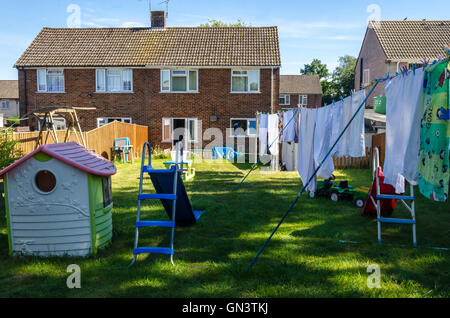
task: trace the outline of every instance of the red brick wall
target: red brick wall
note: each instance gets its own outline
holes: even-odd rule
[[[134,123],[149,126],[150,140],[153,146],[160,145],[164,148],[170,148],[170,143],[162,144],[162,117],[197,118],[202,121],[203,131],[212,127],[222,129],[225,137],[225,129],[230,127],[230,118],[255,118],[256,112],[270,112],[271,84],[271,69],[261,69],[260,94],[231,94],[231,69],[199,69],[199,93],[160,93],[160,69],[133,69],[133,93],[95,93],[95,69],[65,69],[65,93],[37,93],[37,71],[32,69],[24,71],[19,70],[19,90],[21,105],[21,114],[49,106],[97,107],[97,111],[79,112],[80,121],[83,129],[88,131],[97,127],[97,117],[131,117]],[[279,98],[279,69],[275,69],[273,90],[274,110],[277,110]],[[214,122],[209,121],[211,116],[217,116],[218,120]],[[25,71],[26,73],[26,93],[25,90]]]
[[[363,69],[370,69],[370,76],[371,80],[375,78],[384,78],[388,69],[388,65],[386,62],[386,56],[373,29],[369,28],[368,30],[362,46],[359,58],[356,65],[355,72],[355,90],[358,91],[360,90],[361,69],[361,59],[363,59]],[[373,106],[373,99],[375,96],[384,95],[384,84],[380,83],[375,90],[369,99],[368,98],[367,106]],[[368,93],[368,90],[365,91]]]
[[[308,94],[308,103],[307,107],[310,108],[317,108],[322,106],[322,95],[318,94]],[[292,108],[297,107],[299,103],[299,94],[290,94],[290,104],[288,105],[281,105],[278,107],[283,108]],[[300,95],[304,95],[305,94],[300,94]],[[278,99],[278,103],[279,105],[279,101]]]

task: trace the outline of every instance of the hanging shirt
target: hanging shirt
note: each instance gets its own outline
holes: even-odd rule
[[[422,110],[423,117],[422,117],[420,133],[420,146],[418,174],[419,188],[421,193],[428,198],[434,201],[447,202],[448,196],[450,176],[449,167],[450,129],[449,113],[450,85],[450,67],[448,61],[443,61],[434,65],[427,67],[425,71],[424,90],[424,100]]]
[[[283,126],[283,142],[294,142],[295,140],[295,128],[294,115],[295,111],[293,110],[289,110],[283,114],[283,122],[282,120]]]
[[[316,118],[316,109],[301,108],[299,118],[299,138],[298,161],[298,166],[297,164],[298,171],[304,186],[313,175],[315,170],[314,153],[314,138]],[[315,192],[317,188],[317,179],[315,176],[314,178],[306,189],[307,191],[311,192]]]
[[[365,105],[363,105],[352,122],[349,128],[349,144],[348,155],[355,158],[366,157],[365,136],[365,129],[364,125]],[[351,97],[352,105],[352,116],[357,112],[364,100],[366,96],[364,89],[354,93],[353,93]]]
[[[414,185],[417,185],[418,177],[418,158],[420,142],[420,125],[422,113],[423,89],[424,73],[423,69],[417,69],[415,73],[411,72],[406,76],[398,76],[388,83],[385,88],[386,96],[386,141],[384,171],[385,183],[391,185],[396,189],[396,193],[400,194],[405,192],[405,180]]]
[[[263,156],[267,154],[268,140],[268,115],[266,114],[260,114],[259,125],[259,136],[260,156]]]
[[[330,144],[331,140],[332,130],[332,113],[333,109],[332,106],[326,106],[317,109],[316,114],[315,124],[314,143],[314,154],[315,166],[318,167],[328,153],[332,145]],[[330,178],[334,170],[333,158],[330,154],[317,173],[318,177],[326,179]]]
[[[268,140],[269,150],[272,155],[279,155],[279,119],[278,114],[270,114],[272,115],[268,115]]]

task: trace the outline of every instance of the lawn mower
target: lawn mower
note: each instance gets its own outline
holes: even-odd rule
[[[350,186],[348,181],[340,181],[337,186],[332,182],[337,178],[333,175],[328,179],[318,182],[317,188],[316,192],[310,192],[310,198],[321,197],[327,197],[336,202],[343,200],[353,201],[357,207],[362,208],[366,202],[367,194],[370,189],[366,187],[362,187],[354,188]]]

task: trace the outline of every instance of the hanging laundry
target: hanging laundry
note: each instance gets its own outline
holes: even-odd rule
[[[449,184],[450,177],[449,166],[450,130],[450,121],[443,115],[449,112],[450,67],[448,61],[443,61],[427,67],[425,71],[424,90],[424,97],[422,111],[422,117],[420,133],[420,147],[418,172],[419,188],[421,193],[428,198],[434,201],[447,202],[448,198]]]
[[[350,121],[352,117],[352,98],[347,96],[342,102],[341,113],[342,111],[341,122],[341,128],[340,133],[342,133],[344,129]],[[338,145],[338,151],[336,155],[338,157],[345,157],[349,156],[350,140],[350,126],[343,134],[342,138]]]
[[[343,128],[342,125],[342,113],[343,101],[339,101],[339,102],[331,104],[332,112],[332,121],[331,119],[332,127],[331,146],[333,146],[336,142]],[[333,156],[339,153],[339,143],[334,149],[332,154]]]
[[[282,123],[283,131],[283,142],[291,142],[295,141],[295,129],[294,114],[297,111],[291,110],[288,111],[284,112],[283,117]]]
[[[365,127],[364,123],[365,121],[364,117],[365,113],[365,104],[359,111],[353,121],[349,128],[349,156],[355,158],[366,157],[365,136]],[[360,91],[353,93],[351,97],[352,105],[352,116],[356,113],[361,105],[364,101],[366,95],[364,90],[360,90]]]
[[[279,129],[279,118],[278,114],[270,114],[272,115],[268,115],[268,136],[269,150],[272,155],[279,155],[279,134],[280,136]]]
[[[263,156],[267,154],[268,140],[268,115],[266,114],[260,114],[259,123],[259,150],[260,156]]]
[[[316,121],[316,109],[301,108],[299,116],[299,140],[298,163],[297,168],[300,176],[304,185],[305,185],[313,175],[315,171],[314,154],[314,137]],[[315,176],[314,178],[306,189],[307,191],[311,192],[315,192],[317,188],[317,179]]]
[[[418,160],[420,141],[420,130],[419,130],[422,114],[423,92],[424,73],[423,69],[419,69],[414,72],[410,72],[407,76],[398,76],[388,83],[385,88],[386,98],[386,144],[384,169],[385,183],[393,186],[398,194],[405,193],[405,179],[411,184],[417,185],[418,179]]]
[[[318,167],[328,153],[332,145],[330,144],[331,140],[332,130],[332,113],[333,109],[332,106],[326,106],[317,109],[316,114],[315,124],[314,143],[314,154],[315,166]],[[326,160],[321,167],[318,172],[318,177],[326,179],[330,178],[334,170],[334,165],[332,156],[330,155]]]

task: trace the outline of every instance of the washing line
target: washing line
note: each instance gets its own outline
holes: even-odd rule
[[[326,161],[342,138],[344,134],[365,104],[379,83],[389,80],[389,75],[385,78],[381,79],[374,79],[375,82],[368,94],[364,100],[345,127],[335,142],[322,161],[316,169],[313,174],[284,214],[280,221],[274,230],[269,237],[265,242],[257,254],[252,261],[247,270],[250,271],[254,264],[255,264],[267,245],[275,234],[286,218],[291,211],[294,207],[309,185],[316,176],[318,172]]]
[[[295,107],[295,112],[293,117],[291,119],[287,124],[286,127],[283,126],[279,134],[275,140],[268,146],[269,150],[274,144],[274,143],[278,141],[282,135],[284,131],[294,120],[297,115],[300,108],[298,106],[296,109]],[[245,181],[248,177],[254,170],[257,167],[258,163],[258,159],[256,163],[255,163],[247,174],[241,181],[234,191],[235,191],[239,190],[241,186]]]

